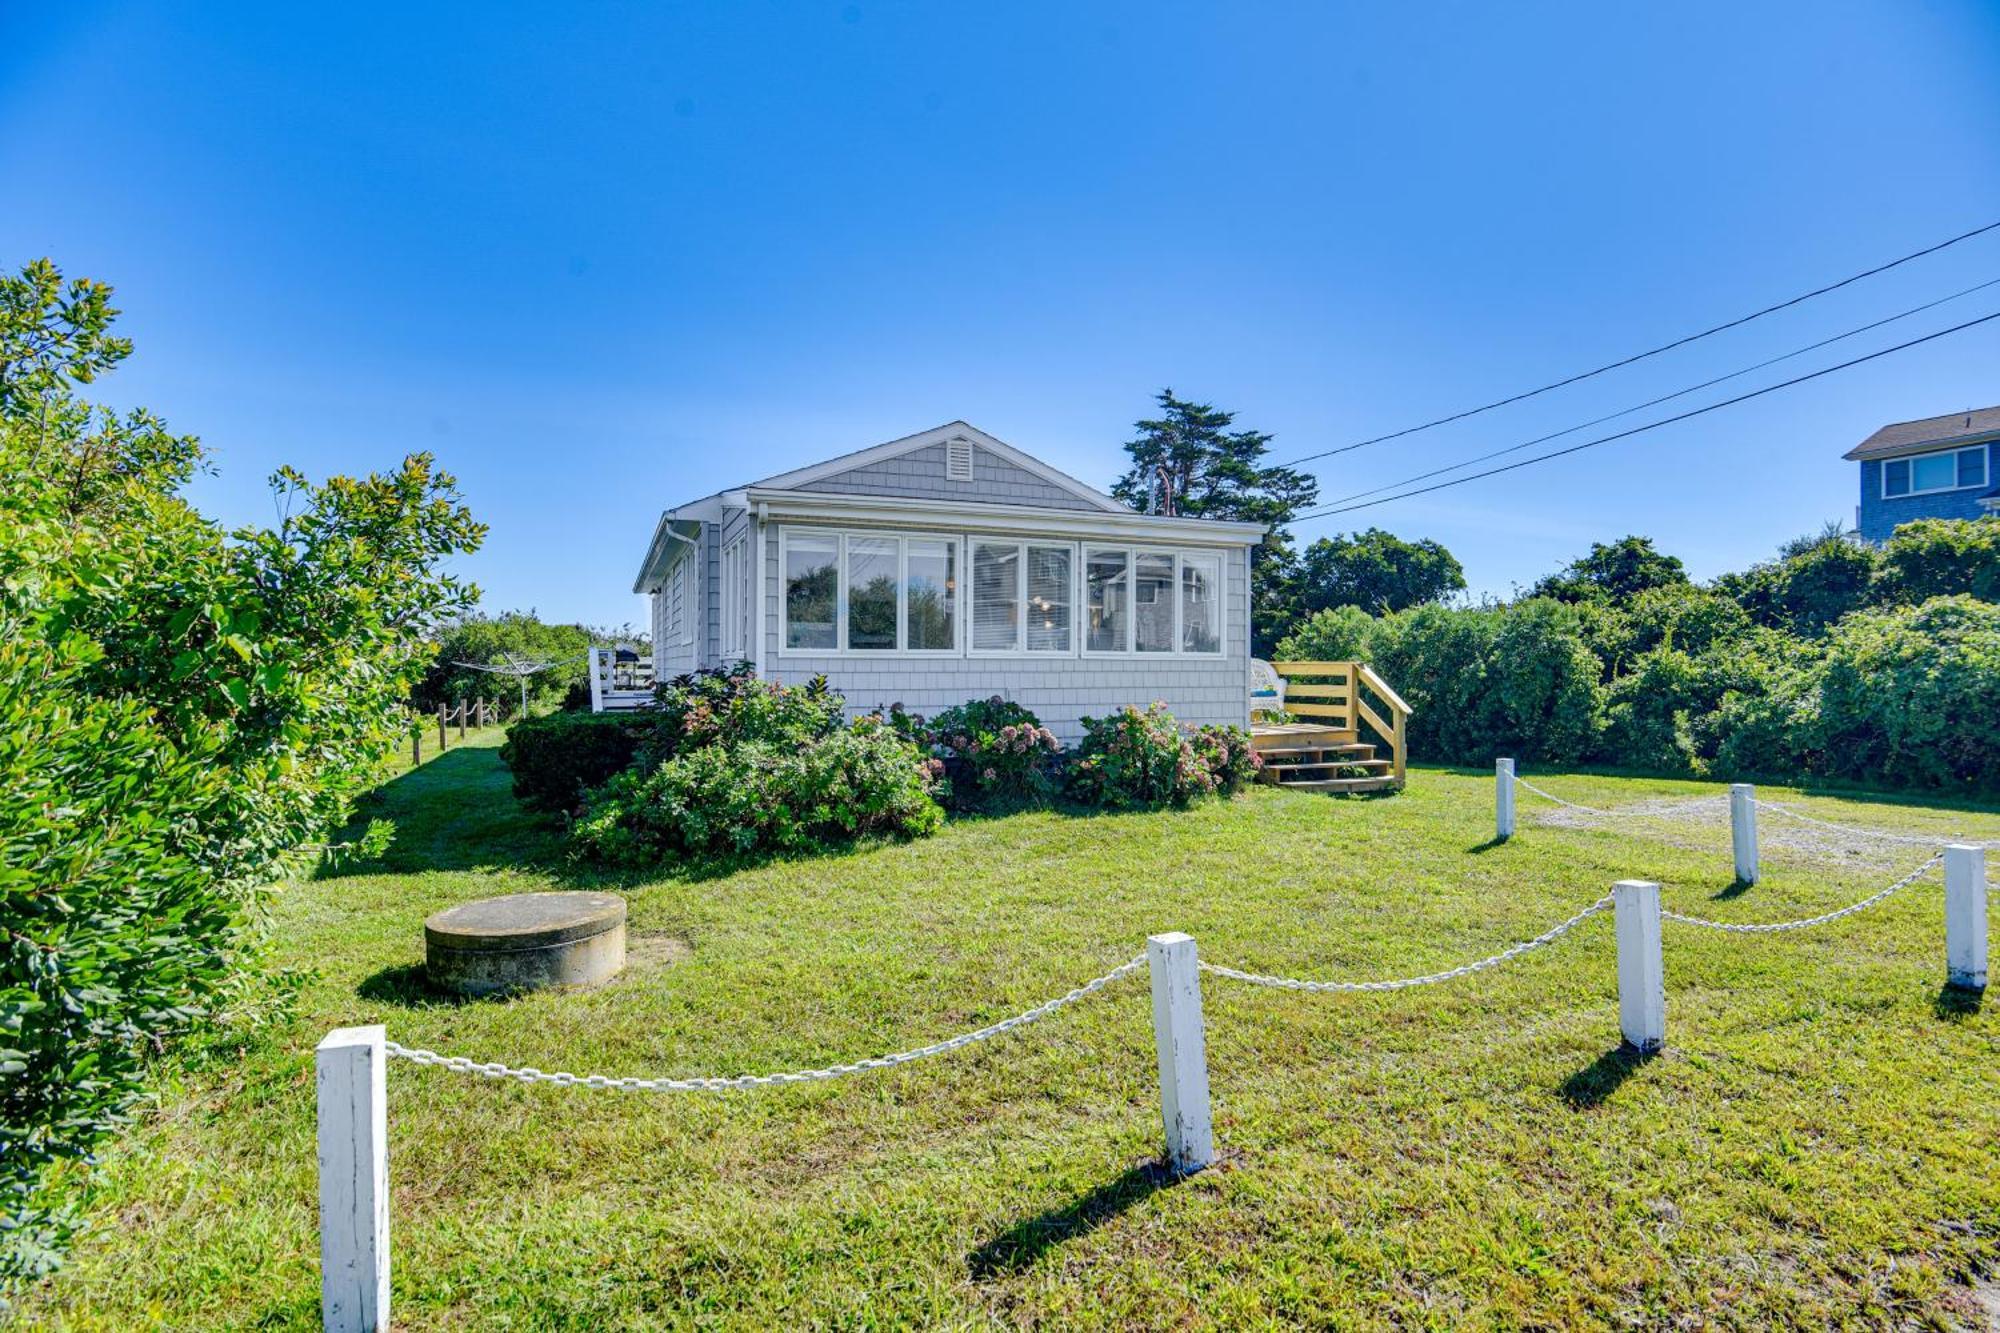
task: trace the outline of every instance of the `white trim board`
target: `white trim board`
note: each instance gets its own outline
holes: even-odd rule
[[[960,420],[752,483],[749,490],[791,490],[853,469],[962,438],[1008,463],[1025,470],[1108,513],[1130,513],[1129,508],[1112,497]]]

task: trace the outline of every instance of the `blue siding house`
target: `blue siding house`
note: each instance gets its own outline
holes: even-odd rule
[[[1885,426],[1843,456],[1859,462],[1860,495],[1855,527],[1863,540],[1884,543],[1900,524],[1924,518],[1971,519],[2000,512],[2000,405],[1983,409]]]

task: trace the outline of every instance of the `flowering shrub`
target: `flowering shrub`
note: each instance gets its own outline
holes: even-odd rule
[[[1236,794],[1260,772],[1263,766],[1262,756],[1253,749],[1249,733],[1242,728],[1223,725],[1205,725],[1195,729],[1190,740],[1197,757],[1207,769],[1217,793],[1226,796]]]
[[[675,754],[708,745],[762,742],[783,749],[809,745],[841,729],[844,699],[829,688],[824,676],[815,676],[802,685],[789,686],[757,678],[748,662],[728,668],[712,668],[682,675],[656,689],[656,705],[648,712],[659,720],[652,738],[639,754],[639,766],[649,769]]]
[[[954,806],[966,809],[1004,810],[1046,804],[1056,791],[1062,751],[1058,740],[1031,711],[995,696],[944,709],[926,726],[916,718],[918,737],[943,764]]]
[[[1143,711],[1129,706],[1105,718],[1082,718],[1085,736],[1070,767],[1066,794],[1085,805],[1119,809],[1185,806],[1198,797],[1236,788],[1226,784],[1238,768],[1254,761],[1230,759],[1230,743],[1216,736],[1203,741],[1204,754],[1161,702]],[[1231,728],[1212,728],[1211,732],[1230,732]]]
[[[878,721],[866,719],[804,745],[784,746],[760,739],[688,747],[649,770],[635,766],[592,793],[572,833],[579,851],[588,858],[617,866],[648,867],[672,858],[711,863],[747,856],[825,851],[867,835],[912,838],[934,833],[944,816],[930,792],[935,770],[914,746]]]

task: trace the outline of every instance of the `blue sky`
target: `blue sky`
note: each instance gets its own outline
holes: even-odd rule
[[[436,451],[493,533],[465,565],[489,606],[609,623],[643,619],[629,581],[661,507],[960,417],[1091,481],[1110,482],[1132,423],[1162,385],[1239,411],[1239,422],[1277,433],[1276,460],[1405,426],[1657,344],[2000,217],[2000,7],[1990,3],[1611,6],[735,5],[691,6],[76,5],[0,10],[0,264],[48,254],[72,273],[112,281],[139,350],[102,396],[154,407],[213,446],[221,475],[199,483],[203,507],[232,522],[268,518],[264,476],[286,461],[316,474],[384,467],[416,448]],[[1645,532],[1704,577],[1760,558],[1787,537],[1853,511],[1857,481],[1838,454],[1883,422],[2000,402],[2000,321],[1806,387],[1538,468],[1302,527],[1303,539],[1366,523],[1447,543],[1481,591],[1528,582],[1600,539]],[[1584,420],[2000,275],[1999,231],[1799,308],[1531,403],[1330,460],[1322,474],[1329,499]],[[1997,287],[1741,382],[1746,387],[2000,309]]]

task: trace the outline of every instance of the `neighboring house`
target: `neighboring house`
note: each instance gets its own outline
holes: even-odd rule
[[[2000,510],[2000,406],[1884,426],[1843,457],[1860,463],[1860,499],[1855,523],[1860,537],[1876,543],[1887,541],[1897,525],[1923,518],[1971,519]]]
[[[1183,722],[1248,724],[1249,552],[1267,533],[1260,524],[1144,515],[963,422],[954,423],[683,504],[661,516],[633,589],[650,595],[655,668],[660,680],[694,668],[750,661],[761,676],[793,682],[823,673],[857,713],[896,703],[926,715],[973,698],[1000,695],[1031,709],[1067,743],[1081,736],[1079,719],[1161,699]]]

